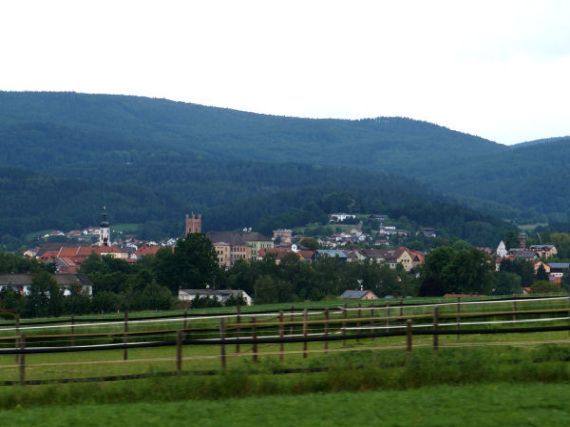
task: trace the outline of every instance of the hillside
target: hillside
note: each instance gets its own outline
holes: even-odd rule
[[[192,209],[209,213],[212,228],[238,227],[256,224],[275,215],[284,215],[301,203],[318,203],[318,193],[350,192],[353,199],[364,188],[371,194],[382,189],[373,202],[381,201],[379,208],[386,209],[398,205],[397,195],[403,195],[406,203],[425,203],[440,200],[419,181],[436,190],[456,196],[470,206],[508,218],[528,219],[546,216],[564,221],[570,205],[570,191],[563,184],[567,175],[570,141],[563,138],[547,142],[509,147],[429,123],[403,118],[381,118],[360,120],[310,119],[271,116],[150,98],[66,93],[0,92],[0,166],[27,176],[32,173],[44,184],[49,181],[54,188],[52,196],[65,204],[72,199],[76,214],[65,209],[59,215],[34,210],[35,223],[57,227],[59,223],[83,225],[94,222],[94,213],[103,202],[115,205],[116,221],[144,223],[151,234],[178,230],[171,221],[179,221],[182,213]],[[30,214],[20,217],[12,212],[2,216],[4,233],[20,236],[25,223]],[[20,207],[24,192],[11,195],[5,186],[7,205]],[[413,179],[395,178],[385,174],[395,174]],[[305,215],[297,212],[292,224]],[[286,205],[279,200],[290,200],[292,204]],[[77,187],[85,190],[66,192]],[[441,223],[454,221],[445,217]],[[306,194],[315,194],[312,201]]]
[[[86,165],[70,166],[68,177],[57,177],[16,169],[0,168],[0,196],[4,203],[0,204],[0,240],[5,244],[17,245],[24,235],[32,231],[53,228],[66,230],[97,224],[100,205],[108,204],[112,223],[141,223],[141,237],[154,239],[166,236],[179,236],[183,229],[183,215],[191,210],[204,213],[206,230],[239,228],[251,226],[266,233],[277,227],[292,227],[328,219],[327,214],[334,211],[363,212],[381,212],[395,218],[405,217],[413,224],[437,227],[441,235],[461,237],[482,245],[493,244],[510,229],[508,225],[490,217],[460,206],[433,193],[417,182],[384,174],[332,167],[324,168],[301,164],[271,164],[250,162],[200,161],[173,160],[168,162],[142,161],[140,165],[118,168],[104,165],[96,168]]]
[[[483,158],[462,167],[456,167],[435,172],[428,177],[429,181],[438,188],[448,192],[479,199],[494,201],[527,212],[527,216],[544,217],[561,222],[569,222],[568,212],[570,212],[570,189],[567,184],[570,177],[570,138],[556,138],[544,143],[515,145],[508,150]]]
[[[270,116],[157,99],[121,96],[89,95],[69,93],[24,93],[0,92],[0,164],[33,168],[37,170],[50,170],[76,161],[113,162],[136,162],[143,158],[177,156],[196,158],[282,162],[305,162],[313,164],[349,166],[420,176],[436,167],[442,167],[452,161],[457,162],[470,158],[502,151],[505,147],[480,138],[447,129],[433,124],[401,118],[382,118],[353,121],[345,120],[320,120]]]

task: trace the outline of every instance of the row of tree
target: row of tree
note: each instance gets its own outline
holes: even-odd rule
[[[502,259],[498,272],[496,269],[495,260],[477,248],[468,248],[458,249],[448,246],[444,246],[431,251],[426,257],[425,263],[421,271],[421,278],[420,295],[427,296],[439,296],[450,293],[486,295],[505,295],[522,293],[523,287],[530,287],[532,292],[541,293],[559,291],[569,286],[568,279],[570,275],[566,274],[563,285],[551,283],[545,269],[541,266],[535,271],[534,264],[523,259]]]

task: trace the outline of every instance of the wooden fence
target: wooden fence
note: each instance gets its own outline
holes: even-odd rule
[[[218,326],[203,328],[190,327],[188,319],[184,319],[182,328],[147,331],[131,331],[129,316],[125,313],[121,331],[77,334],[26,335],[21,326],[16,336],[0,337],[0,342],[14,342],[14,348],[0,348],[0,355],[15,355],[19,381],[0,381],[0,384],[37,384],[54,382],[91,381],[107,381],[115,379],[142,378],[147,374],[106,376],[89,378],[66,378],[46,380],[26,380],[27,355],[121,350],[124,362],[129,362],[129,350],[141,348],[170,347],[174,349],[174,375],[184,374],[184,350],[196,346],[214,346],[218,348],[217,355],[211,356],[219,359],[221,372],[227,368],[228,357],[251,357],[252,363],[257,363],[261,355],[277,356],[282,362],[287,354],[300,354],[307,359],[311,353],[324,353],[348,349],[330,349],[330,343],[356,341],[395,337],[403,337],[402,349],[410,354],[416,345],[415,337],[431,336],[431,346],[435,352],[441,349],[440,336],[453,336],[511,334],[557,332],[570,331],[570,307],[523,310],[518,304],[511,309],[491,312],[467,312],[457,305],[454,312],[440,313],[441,306],[434,305],[431,314],[407,315],[399,309],[394,315],[387,306],[381,316],[376,316],[378,307],[356,307],[356,317],[347,317],[348,310],[343,307],[338,318],[331,318],[331,310],[325,309],[318,319],[311,319],[307,308],[298,316],[287,317],[283,311],[264,317],[260,321],[256,315],[245,319],[238,310],[234,316],[223,316],[209,321],[218,322]],[[81,345],[76,344],[87,339],[109,339],[116,342]],[[259,351],[259,346],[265,344],[278,345],[278,350],[268,353]],[[286,351],[286,344],[302,344],[302,350]],[[243,346],[252,346],[250,351],[242,352]],[[205,333],[207,337],[200,338],[198,333]],[[356,347],[353,351],[362,351],[363,347]],[[520,326],[525,323],[539,326]],[[161,339],[148,341],[148,337]],[[74,333],[78,325],[74,323]],[[230,346],[235,350],[229,351]]]

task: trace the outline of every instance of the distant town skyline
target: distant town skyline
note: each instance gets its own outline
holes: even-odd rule
[[[387,1],[222,1],[195,2],[175,1],[50,1],[27,0],[0,4],[3,59],[0,69],[0,90],[69,91],[147,96],[261,113],[304,117],[353,119],[381,116],[400,116],[424,120],[506,144],[570,134],[570,109],[566,106],[570,95],[570,26],[570,3],[563,1],[452,1],[448,0],[391,2]]]

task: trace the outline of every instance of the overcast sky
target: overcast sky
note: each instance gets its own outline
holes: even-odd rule
[[[39,0],[3,0],[0,4],[0,90],[40,90],[143,95],[271,114],[317,117],[357,118],[381,116],[403,116],[426,120],[508,144],[533,139],[570,134],[570,1],[525,0],[420,1],[313,1],[309,0],[215,1]]]

